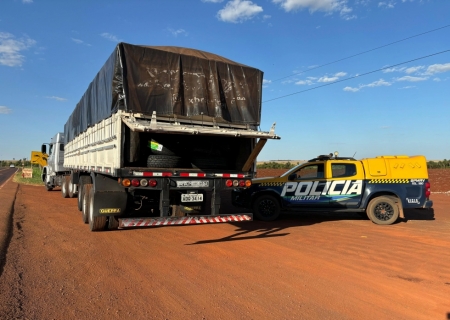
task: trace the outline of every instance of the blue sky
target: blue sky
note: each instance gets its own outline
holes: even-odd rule
[[[336,151],[343,155],[361,158],[389,154],[424,155],[430,160],[450,159],[450,50],[450,37],[450,7],[450,1],[446,0],[222,0],[159,0],[147,1],[83,0],[71,1],[35,0],[0,0],[0,159],[29,158],[32,150],[37,150],[56,133],[63,130],[64,124],[90,83],[119,42],[147,45],[172,45],[208,51],[264,71],[264,79],[261,129],[267,132],[276,121],[276,133],[282,138],[267,143],[257,160],[293,160],[306,159]]]

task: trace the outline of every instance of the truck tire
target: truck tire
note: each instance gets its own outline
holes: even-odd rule
[[[77,185],[69,181],[71,180],[69,178],[68,189],[68,193],[70,198],[74,198],[77,197]]]
[[[381,196],[372,199],[369,203],[366,210],[367,214],[369,218],[373,223],[381,225],[389,225],[397,221],[399,214],[399,210],[393,198],[388,196]]]
[[[82,194],[83,194],[81,198],[82,198],[82,220],[86,225],[89,221],[89,211],[90,207],[89,205],[90,201],[89,200],[90,195],[90,191],[92,187],[92,184],[83,184],[82,189]]]
[[[95,200],[94,193],[94,189],[90,187],[89,197],[88,195],[89,201],[89,224],[90,230],[94,232],[97,231],[101,231],[105,230],[106,226],[106,216],[94,216],[94,198]]]
[[[261,195],[254,201],[253,206],[253,212],[256,219],[264,221],[272,221],[278,218],[281,212],[281,207],[279,202],[275,196],[269,195]]]
[[[182,158],[178,156],[156,155],[149,155],[147,161],[147,167],[168,168],[172,168],[181,167],[183,163]]]
[[[68,198],[69,196],[69,192],[70,176],[66,175],[62,177],[61,193],[63,198]]]
[[[84,198],[83,188],[84,184],[92,183],[91,182],[91,180],[89,176],[82,176],[79,178],[78,191],[78,207],[79,211],[82,211],[83,205],[83,196]]]

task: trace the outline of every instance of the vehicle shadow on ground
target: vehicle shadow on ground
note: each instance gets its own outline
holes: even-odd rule
[[[193,245],[223,242],[248,240],[277,237],[283,237],[291,234],[287,232],[281,232],[293,227],[298,227],[307,226],[319,223],[336,220],[345,220],[349,219],[362,220],[366,219],[354,214],[341,214],[337,217],[322,213],[283,213],[277,220],[268,222],[255,220],[250,222],[234,223],[229,223],[239,228],[235,230],[235,233],[225,237],[214,239],[198,241],[187,245]]]
[[[193,245],[213,243],[235,241],[288,236],[289,234],[286,230],[293,227],[303,227],[319,223],[348,220],[355,221],[367,220],[367,223],[371,223],[367,216],[363,214],[353,213],[325,213],[321,212],[307,213],[300,213],[284,212],[277,220],[268,222],[254,220],[256,221],[237,223],[230,223],[239,228],[235,230],[235,233],[225,237],[214,239],[197,241],[186,245]],[[409,220],[434,220],[434,209],[404,209],[405,219],[399,219],[395,224],[403,223]]]

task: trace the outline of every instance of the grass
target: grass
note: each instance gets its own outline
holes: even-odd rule
[[[38,167],[32,166],[33,171],[32,178],[23,178],[22,175],[22,168],[19,168],[19,169],[16,173],[13,179],[13,181],[19,183],[29,185],[43,186],[44,184],[41,179],[41,171],[40,167],[36,166]]]

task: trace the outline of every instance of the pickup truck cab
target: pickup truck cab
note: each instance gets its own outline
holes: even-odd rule
[[[233,190],[232,199],[233,205],[247,208],[252,210],[255,218],[267,221],[275,220],[282,211],[299,211],[354,212],[366,213],[370,220],[377,224],[392,224],[400,217],[404,218],[403,208],[431,208],[433,203],[429,200],[430,192],[425,156],[383,156],[359,160],[349,157],[341,157],[331,154],[317,157],[295,167],[278,177],[268,178],[256,178],[252,180],[252,185],[244,190]]]

